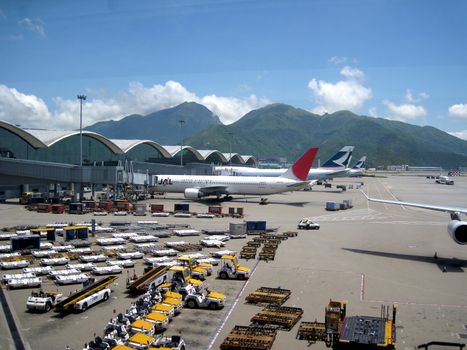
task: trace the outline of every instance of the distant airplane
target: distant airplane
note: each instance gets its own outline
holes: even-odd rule
[[[329,179],[335,177],[347,177],[347,171],[351,170],[347,168],[351,158],[354,147],[352,146],[345,146],[328,160],[320,167],[311,169],[308,173],[308,180],[320,180]],[[268,169],[232,166],[214,166],[214,172],[222,175],[229,174],[227,175],[248,176],[260,176],[275,177],[280,176],[288,170],[284,168],[278,169]]]
[[[361,191],[369,201],[406,206],[409,206],[438,211],[450,213],[451,221],[448,223],[447,230],[451,238],[458,244],[463,245],[467,245],[467,222],[460,220],[460,214],[467,214],[467,208],[439,206],[408,202],[386,200],[370,198],[365,192]]]
[[[367,156],[364,156],[358,160],[356,164],[347,172],[347,176],[350,177],[361,177],[365,171],[365,168],[364,168]]]
[[[197,199],[208,196],[217,196],[226,195],[226,199],[230,199],[230,195],[266,195],[298,190],[309,186],[309,181],[307,181],[307,175],[319,148],[310,148],[283,174],[279,177],[259,177],[237,176],[214,176],[192,175],[158,175],[154,176],[154,182],[155,190],[160,192],[177,193],[184,193],[185,198],[190,199]]]

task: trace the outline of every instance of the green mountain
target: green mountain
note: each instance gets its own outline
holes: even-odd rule
[[[85,128],[87,130],[93,131],[113,139],[147,139],[155,141],[163,145],[172,145],[180,143],[180,137],[187,138],[200,131],[221,123],[218,117],[212,112],[204,106],[193,102],[186,102],[174,107],[158,111],[144,116],[136,114],[128,116],[118,121],[109,121],[99,122]],[[180,120],[184,120],[181,131]]]
[[[231,146],[233,152],[252,155],[259,158],[276,157],[285,157],[290,161],[294,161],[310,146],[320,147],[318,156],[323,163],[340,148],[346,145],[355,145],[353,157],[354,161],[364,155],[368,156],[368,167],[374,167],[395,164],[406,164],[414,166],[441,166],[445,168],[454,168],[460,166],[467,166],[467,142],[430,126],[421,127],[401,122],[365,116],[360,116],[348,111],[341,111],[321,116],[285,104],[273,104],[250,112],[236,122],[230,125],[216,125],[200,132],[190,138],[186,143],[198,149],[217,149],[228,153]],[[318,166],[316,160],[314,166]]]

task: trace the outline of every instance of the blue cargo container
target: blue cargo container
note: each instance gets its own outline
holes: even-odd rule
[[[175,203],[174,206],[174,212],[189,212],[189,204],[183,203]]]
[[[11,240],[11,250],[12,252],[25,250],[40,249],[40,236],[38,235],[26,235],[24,236],[12,237]]]
[[[266,231],[266,221],[246,221],[246,224],[247,232],[262,231]]]

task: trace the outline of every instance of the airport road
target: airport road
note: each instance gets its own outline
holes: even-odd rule
[[[447,214],[378,203],[368,203],[358,190],[339,191],[318,186],[312,192],[299,192],[269,196],[269,205],[258,206],[259,198],[240,198],[223,204],[224,210],[233,205],[245,207],[245,220],[265,219],[270,227],[278,227],[280,232],[296,230],[296,223],[303,217],[314,217],[321,225],[320,231],[299,231],[299,236],[280,243],[274,262],[240,261],[244,265],[255,268],[253,276],[248,282],[208,279],[209,288],[227,294],[227,307],[220,311],[185,310],[171,323],[166,334],[181,334],[190,349],[218,349],[222,341],[235,325],[248,325],[250,318],[260,311],[260,307],[244,303],[245,296],[262,286],[288,288],[293,293],[285,305],[299,307],[305,310],[301,321],[324,321],[324,309],[329,299],[348,301],[347,315],[379,316],[381,305],[398,304],[397,325],[397,349],[415,349],[418,344],[434,340],[459,342],[459,334],[467,334],[467,280],[464,275],[466,268],[447,265],[447,273],[442,272],[443,264],[438,264],[431,259],[436,251],[440,262],[443,258],[467,260],[467,247],[455,244],[445,231],[449,219]],[[25,301],[31,290],[5,290],[22,335],[32,349],[65,349],[67,345],[74,349],[79,349],[96,334],[101,335],[105,324],[114,312],[122,312],[135,300],[124,293],[126,271],[113,288],[115,292],[109,302],[99,304],[82,314],[72,314],[59,319],[53,312],[46,314],[30,314],[25,311]],[[455,186],[437,185],[431,180],[415,176],[391,176],[384,178],[363,178],[365,191],[377,198],[405,200],[466,207],[467,178],[455,178]],[[89,221],[93,215],[78,216],[31,213],[16,205],[2,204],[0,208],[0,219],[3,226],[9,227],[22,224],[44,224],[54,222]],[[242,220],[229,218],[205,219],[170,218],[158,218],[159,223],[188,223],[195,229],[228,229],[229,223]],[[295,340],[298,324],[290,331],[279,331],[273,349],[310,349],[308,342]],[[328,212],[323,209],[327,200],[339,201],[352,199],[355,208],[346,211]],[[174,203],[186,202],[179,194],[147,201],[149,203],[162,203],[170,210]],[[7,335],[4,317],[0,321],[0,349],[14,348]],[[98,217],[99,222],[149,220],[150,217]],[[230,240],[226,248],[239,250],[246,240]],[[206,212],[206,203],[191,203],[191,211]],[[354,184],[361,180],[342,179],[333,183]],[[323,343],[310,346],[314,349],[326,349]],[[197,241],[199,237],[183,237],[183,240]],[[143,270],[140,263],[135,270],[138,275]],[[173,237],[160,241],[178,240]],[[68,291],[78,287],[63,288]],[[207,252],[215,249],[203,249]]]

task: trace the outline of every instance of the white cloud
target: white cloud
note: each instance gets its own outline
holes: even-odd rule
[[[467,140],[467,130],[463,130],[465,131],[453,132],[449,132],[450,135],[451,133],[451,135],[459,138],[465,140]]]
[[[221,121],[225,124],[231,124],[250,111],[271,103],[271,101],[265,98],[258,98],[254,95],[250,95],[247,99],[242,99],[227,97],[222,97],[214,95],[210,95],[202,98],[200,103],[204,105],[217,115],[221,116]]]
[[[28,30],[36,33],[43,37],[47,36],[46,35],[45,33],[44,22],[39,18],[31,19],[27,17],[22,19],[18,22],[19,25]]]
[[[363,72],[357,68],[353,68],[349,66],[346,66],[341,69],[340,73],[349,79],[362,79],[364,76]]]
[[[309,82],[308,86],[312,92],[317,105],[313,110],[314,113],[331,113],[340,110],[355,110],[362,106],[364,102],[372,98],[372,90],[364,86],[359,80],[365,75],[359,69],[346,66],[339,72],[347,78],[347,80],[338,81],[337,83],[330,83],[325,81],[313,79]]]
[[[414,95],[410,89],[407,89],[406,92],[404,102],[400,104],[397,104],[389,100],[384,100],[383,103],[388,110],[389,114],[389,119],[397,120],[407,122],[427,115],[427,111],[425,107],[420,104],[423,100],[429,99],[429,95],[424,92]]]
[[[426,109],[422,106],[408,103],[404,103],[397,105],[390,101],[386,100],[382,102],[388,109],[391,115],[391,119],[402,121],[408,121],[426,115]]]
[[[327,61],[329,62],[338,65],[338,64],[342,64],[346,62],[347,61],[347,57],[339,56],[333,56]]]
[[[14,124],[31,127],[43,127],[53,122],[52,115],[49,111],[47,106],[43,100],[33,95],[27,95],[20,92],[13,88],[9,88],[4,85],[0,85],[0,119],[8,121]]]
[[[424,100],[429,98],[429,96],[428,94],[424,92],[420,93],[415,96],[413,96],[412,91],[409,89],[407,89],[406,92],[405,99],[407,103],[412,103],[410,104],[418,103]]]
[[[450,106],[448,110],[450,115],[454,117],[465,118],[467,118],[467,104],[455,104],[451,106]]]
[[[172,107],[187,101],[194,101],[202,104],[218,115],[222,123],[229,124],[237,120],[249,111],[271,103],[268,99],[261,98],[251,95],[244,99],[212,95],[200,97],[186,89],[183,85],[175,81],[168,81],[163,85],[157,84],[147,88],[139,82],[130,83],[128,89],[106,98],[102,91],[98,94],[99,98],[94,98],[90,94],[83,104],[83,126],[88,126],[99,121],[112,120],[118,120],[129,114],[145,114]],[[0,85],[0,119],[16,124],[20,124],[24,127],[79,129],[79,101],[74,99],[65,99],[61,97],[54,97],[55,109],[51,112],[43,100],[33,95],[26,95],[4,85]]]

